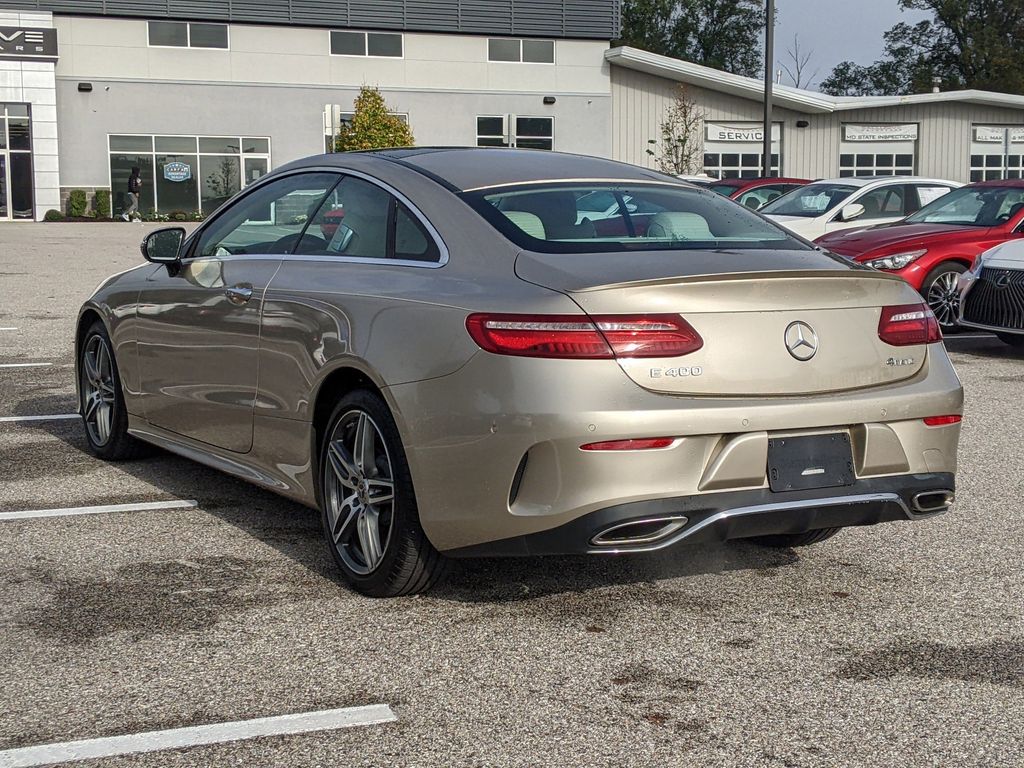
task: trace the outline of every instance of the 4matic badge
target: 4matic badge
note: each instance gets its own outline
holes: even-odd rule
[[[890,357],[885,362],[885,366],[896,367],[900,367],[913,365],[915,362],[914,358],[900,358]]]

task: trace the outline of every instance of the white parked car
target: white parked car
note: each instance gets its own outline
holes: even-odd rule
[[[811,241],[833,231],[856,227],[872,226],[897,221],[963,184],[954,181],[916,177],[886,176],[882,177],[849,177],[818,181],[789,192],[760,209],[760,213]]]

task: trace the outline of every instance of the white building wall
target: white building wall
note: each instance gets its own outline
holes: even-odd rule
[[[977,124],[1024,125],[1024,110],[948,102],[942,103],[838,111],[833,113],[805,113],[777,107],[773,112],[774,120],[783,124],[783,175],[807,178],[838,177],[842,124],[914,123],[918,125],[916,172],[920,175],[965,182],[969,180],[972,127]],[[655,165],[654,159],[646,154],[648,139],[657,138],[663,116],[674,100],[680,84],[676,81],[614,65],[611,72],[612,110],[612,158],[650,167]],[[704,119],[712,121],[760,121],[764,118],[762,102],[687,85],[688,92],[704,112]],[[797,120],[809,122],[807,127],[797,128]]]
[[[41,220],[47,210],[60,207],[60,186],[55,71],[55,63],[42,61],[16,61],[0,60],[0,103],[28,103],[30,107],[34,182],[35,186],[33,201],[36,220]],[[0,11],[0,26],[50,28],[54,26],[51,13]]]

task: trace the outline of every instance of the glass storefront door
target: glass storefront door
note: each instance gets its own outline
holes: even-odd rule
[[[31,147],[31,127],[28,104],[0,104],[0,221],[16,219],[30,220],[34,219],[32,158]]]

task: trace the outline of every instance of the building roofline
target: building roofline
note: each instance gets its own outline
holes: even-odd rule
[[[837,97],[817,92],[776,84],[773,89],[773,102],[778,106],[805,113],[831,113],[851,110],[895,106],[951,102],[1024,109],[1024,96],[977,90],[966,90],[898,96]],[[729,73],[701,65],[626,46],[608,49],[604,58],[612,64],[708,89],[763,102],[763,80]]]

